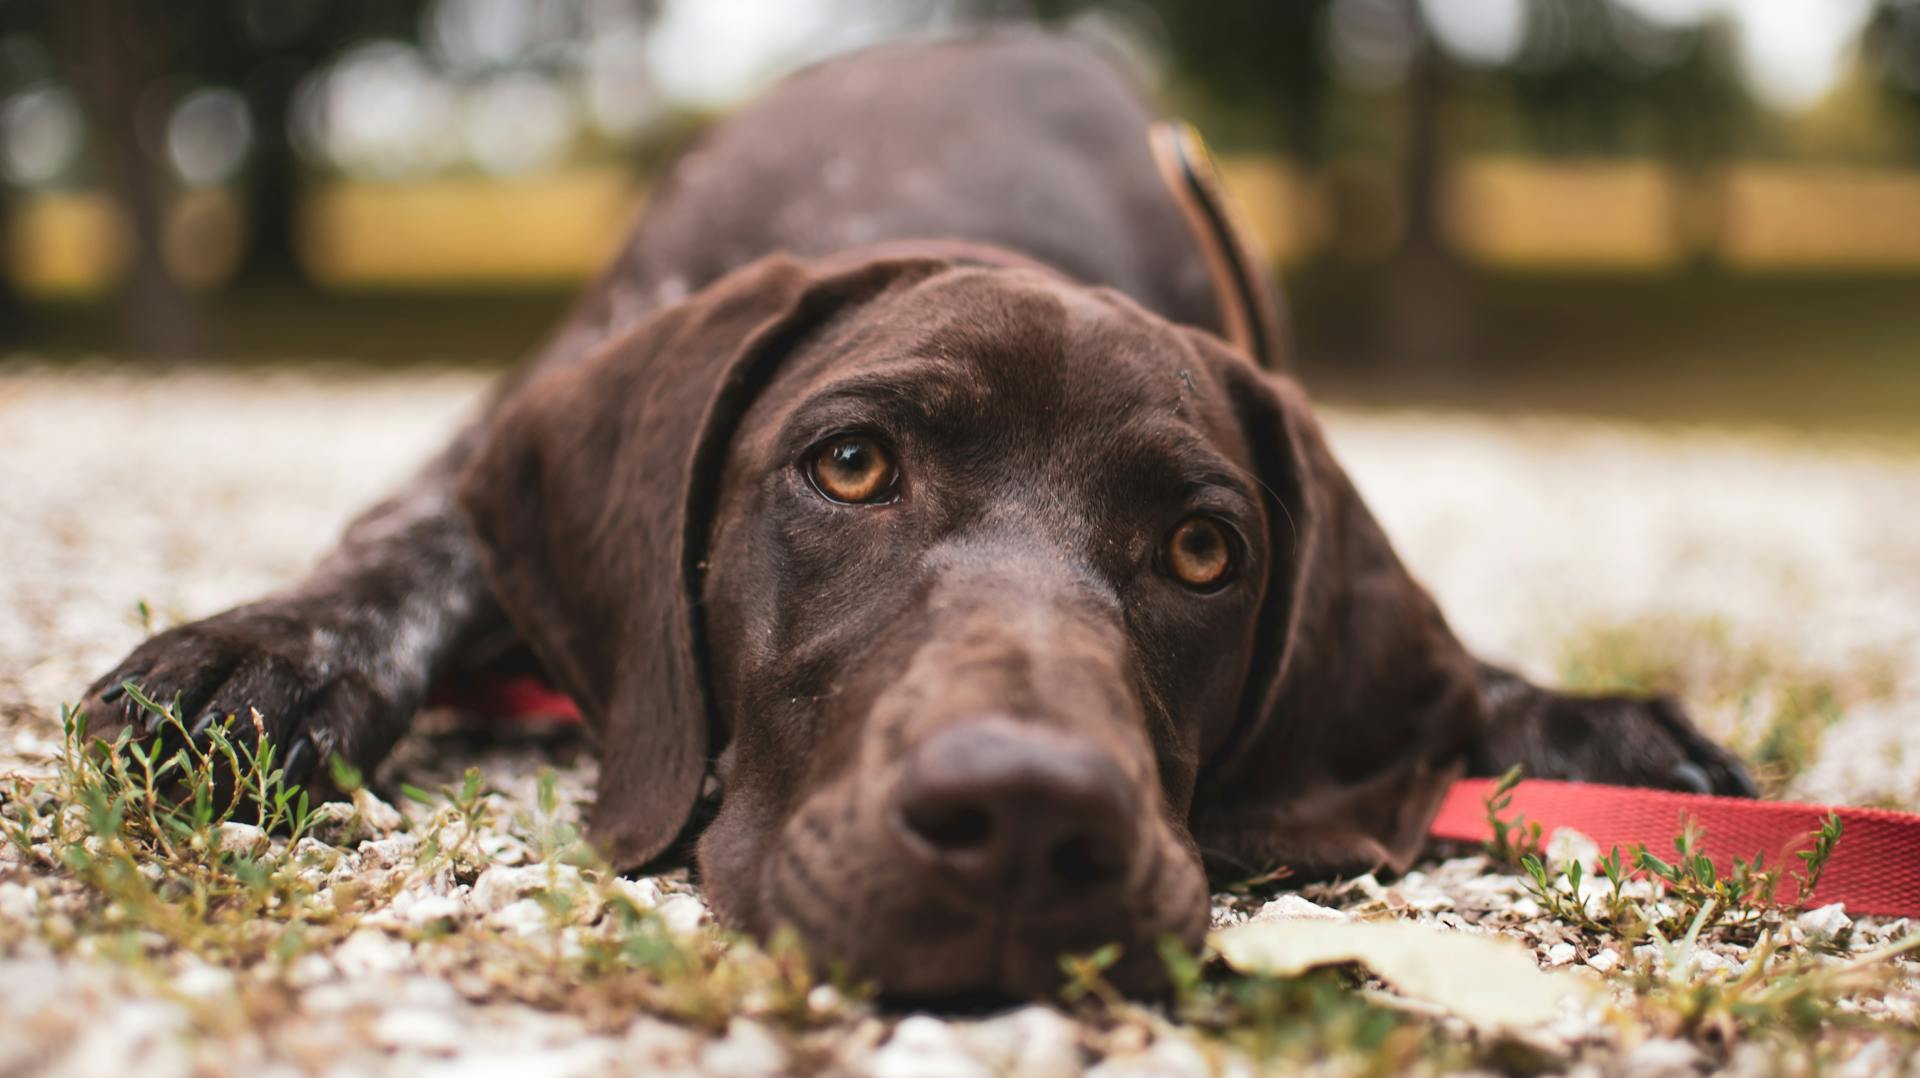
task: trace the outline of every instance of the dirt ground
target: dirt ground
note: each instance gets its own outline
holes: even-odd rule
[[[1920,443],[1742,428],[1666,427],[1397,409],[1328,412],[1334,445],[1401,552],[1473,649],[1550,682],[1679,690],[1708,729],[1746,749],[1773,753],[1771,791],[1800,799],[1920,807]],[[373,373],[347,368],[238,373],[199,369],[136,375],[114,366],[45,368],[17,360],[0,368],[0,770],[44,775],[58,743],[57,707],[141,638],[141,602],[157,627],[213,612],[294,577],[325,548],[350,513],[405,475],[474,407],[486,383],[470,372]],[[390,910],[325,954],[257,975],[284,1003],[222,1018],[222,1002],[256,983],[255,972],[182,959],[128,967],[87,946],[46,942],[65,885],[0,842],[0,1073],[94,1074],[139,1065],[143,1073],[436,1070],[587,1074],[622,1065],[744,1074],[812,1068],[870,1073],[1200,1073],[1255,1065],[1161,1022],[1135,1037],[1042,1006],[956,1022],[849,1008],[803,1049],[766,1022],[740,1017],[714,1031],[638,1016],[617,1029],[523,998],[491,996],[427,961],[406,909],[429,897],[489,925],[520,905],[480,878],[406,882],[407,852],[358,850],[362,867],[396,879]],[[1518,882],[1470,859],[1426,865],[1387,899],[1323,892],[1314,898],[1347,916],[1370,909],[1419,918],[1502,916],[1501,930],[1535,944],[1543,965],[1605,965],[1594,942],[1490,909],[1485,895],[1521,902]],[[1767,1071],[1779,1057],[1597,1012],[1547,1030],[1549,1064],[1611,1072]],[[428,787],[479,763],[504,820],[536,798],[532,764],[501,753],[442,756],[414,748],[406,777]],[[646,886],[645,900],[671,922],[701,932],[698,893],[673,880]],[[1827,1061],[1867,1074],[1902,1063],[1891,1043],[1870,1038],[1837,1048]],[[1880,1004],[1912,1022],[1914,966]],[[1898,937],[1905,926],[1860,921],[1854,949]],[[562,766],[560,791],[571,798],[586,786],[589,762]],[[1216,910],[1223,921],[1247,916],[1244,899]],[[526,860],[525,850],[498,855],[501,869]]]

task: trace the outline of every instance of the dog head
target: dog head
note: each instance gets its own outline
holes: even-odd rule
[[[602,765],[592,830],[617,865],[630,868],[660,853],[682,828],[715,755],[723,800],[699,844],[699,869],[720,916],[757,933],[793,926],[823,960],[843,962],[896,995],[1041,994],[1058,982],[1058,955],[1123,944],[1115,980],[1140,991],[1159,982],[1158,939],[1196,944],[1208,921],[1204,860],[1242,871],[1281,861],[1317,871],[1405,864],[1480,717],[1471,665],[1335,466],[1298,391],[1199,330],[1171,325],[1110,290],[1083,287],[1041,269],[936,256],[841,256],[807,264],[777,256],[739,270],[570,367],[532,382],[504,405],[461,488],[500,601],[599,733]]]

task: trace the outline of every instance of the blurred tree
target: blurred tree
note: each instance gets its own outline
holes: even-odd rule
[[[45,46],[39,41],[47,36],[48,13],[46,0],[0,0],[0,104],[46,74]],[[0,345],[11,345],[27,338],[31,316],[15,279],[13,237],[17,193],[4,174],[0,174]]]
[[[11,263],[12,200],[5,186],[0,184],[0,346],[15,345],[27,337],[29,315],[14,279]]]
[[[1148,0],[1117,6],[1107,0],[1033,0],[1034,12],[1052,22],[1100,7],[1132,8],[1148,13],[1163,32],[1174,79],[1233,111],[1259,116],[1272,133],[1272,141],[1306,159],[1317,160],[1326,153],[1325,122],[1333,81],[1326,43],[1326,19],[1333,0]]]
[[[197,344],[197,323],[186,297],[166,266],[164,247],[166,183],[150,147],[154,146],[147,105],[156,61],[156,10],[112,0],[66,0],[58,13],[67,41],[72,81],[78,89],[92,129],[97,165],[124,210],[130,233],[129,262],[117,286],[117,298],[128,346],[142,353],[180,355],[191,352]]]
[[[303,80],[355,42],[380,36],[412,41],[419,36],[422,13],[430,0],[199,0],[167,7],[167,74],[190,84],[225,86],[241,93],[248,104],[253,142],[244,174],[249,239],[244,271],[253,277],[299,277],[295,235],[302,168],[291,135],[295,94]]]
[[[1444,363],[1464,349],[1472,321],[1472,307],[1459,262],[1443,236],[1440,198],[1446,140],[1442,131],[1452,76],[1423,27],[1419,0],[1290,0],[1143,0],[1116,5],[1110,0],[1031,0],[1031,11],[1050,22],[1104,7],[1147,12],[1164,35],[1172,79],[1229,112],[1253,117],[1272,134],[1268,141],[1311,163],[1323,160],[1332,150],[1327,127],[1337,86],[1329,45],[1330,19],[1339,13],[1385,46],[1383,53],[1404,52],[1405,69],[1400,75],[1398,131],[1385,142],[1398,148],[1401,233],[1393,255],[1372,281],[1372,308],[1394,310],[1393,319],[1362,318],[1373,340],[1364,346],[1377,354],[1418,363]],[[988,16],[1003,13],[993,0],[980,0],[975,9]],[[1381,212],[1371,202],[1362,212]]]
[[[1443,180],[1448,149],[1446,135],[1448,99],[1455,78],[1431,32],[1425,29],[1419,0],[1400,0],[1412,33],[1404,96],[1401,200],[1406,214],[1406,232],[1379,291],[1379,310],[1392,312],[1392,317],[1376,320],[1384,335],[1376,344],[1391,362],[1414,364],[1431,371],[1453,367],[1466,357],[1478,329],[1475,297],[1462,261],[1444,234]]]
[[[1920,0],[1879,0],[1863,35],[1863,54],[1879,88],[1898,113],[1905,116],[1912,133],[1909,152],[1920,153]]]
[[[1693,24],[1657,23],[1614,0],[1531,0],[1521,50],[1496,74],[1522,119],[1528,147],[1551,154],[1590,155],[1655,154],[1672,169],[1676,195],[1674,226],[1681,249],[1697,259],[1717,248],[1724,201],[1724,165],[1751,132],[1757,112],[1736,68],[1734,27],[1725,14]]]
[[[128,344],[138,352],[180,354],[200,347],[193,304],[168,268],[165,243],[167,208],[177,185],[167,158],[167,125],[172,108],[184,94],[207,85],[231,87],[245,97],[252,140],[241,176],[241,193],[248,219],[245,270],[255,276],[298,278],[294,239],[300,172],[288,132],[293,95],[301,80],[351,42],[376,35],[416,36],[424,0],[195,0],[191,3],[131,4],[119,0],[9,0],[22,8],[39,3],[53,12],[47,30],[87,113],[95,168],[125,212],[130,231],[129,262],[116,290]]]

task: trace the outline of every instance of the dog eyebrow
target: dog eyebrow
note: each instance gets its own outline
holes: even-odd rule
[[[1151,476],[1164,489],[1177,492],[1189,499],[1219,503],[1223,498],[1252,507],[1259,506],[1262,487],[1258,478],[1223,455],[1205,438],[1181,426],[1156,425],[1156,429],[1141,432],[1143,437],[1128,448],[1119,464],[1137,474]]]
[[[918,355],[886,362],[836,380],[811,393],[805,406],[808,411],[844,403],[875,405],[894,411],[906,411],[923,420],[932,420],[962,404],[979,404],[991,391],[978,379],[967,374],[963,365],[942,358]]]

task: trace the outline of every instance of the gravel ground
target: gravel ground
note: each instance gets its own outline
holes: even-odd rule
[[[1397,545],[1473,647],[1541,678],[1617,680],[1622,670],[1656,670],[1655,683],[1687,692],[1707,728],[1752,745],[1795,686],[1817,685],[1834,713],[1782,790],[1811,800],[1920,804],[1920,446],[1748,429],[1655,428],[1550,418],[1334,410],[1326,418],[1338,450]],[[507,826],[480,838],[476,862],[423,876],[411,850],[428,810],[410,807],[413,828],[369,799],[327,877],[391,880],[383,911],[334,948],[272,971],[232,970],[176,956],[132,970],[88,947],[48,947],[35,929],[77,898],[0,848],[0,1016],[0,1071],[90,1074],[136,1065],[149,1072],[462,1070],[591,1073],[618,1066],[751,1074],[801,1067],[885,1074],[1072,1073],[1093,1062],[1109,1073],[1203,1073],[1241,1061],[1162,1023],[1097,1028],[1042,1006],[965,1022],[878,1014],[830,997],[812,1001],[840,1016],[802,1045],[760,1020],[741,1017],[718,1034],[643,1017],[599,1022],[511,991],[488,990],[431,956],[421,925],[472,922],[510,936],[547,927],[527,896],[535,841]],[[464,372],[376,374],[346,369],[239,374],[201,370],[134,376],[112,366],[50,369],[0,364],[0,770],[44,774],[57,742],[56,707],[139,640],[141,600],[158,626],[213,612],[292,577],[324,549],[350,513],[405,475],[475,406],[485,380]],[[1512,878],[1466,857],[1429,865],[1384,889],[1370,881],[1273,904],[1222,897],[1216,917],[1389,913],[1525,938],[1546,965],[1605,971],[1621,957],[1545,918]],[[1737,1046],[1704,1055],[1698,1041],[1589,1010],[1533,1036],[1550,1061],[1617,1071],[1690,1073],[1711,1063],[1762,1073],[1778,1060]],[[470,750],[422,738],[404,749],[395,778],[434,788],[478,764],[503,821],[535,802],[535,766],[557,761],[564,817],[589,783],[591,763],[561,754]],[[671,924],[698,931],[705,909],[682,879],[620,884]],[[1830,909],[1802,927],[1856,950],[1894,939],[1906,926],[1850,921]],[[1870,1074],[1897,1062],[1888,1043],[1866,1042],[1845,1068]],[[1912,1022],[1912,980],[1871,1005]],[[250,997],[256,985],[271,987],[272,1008]]]

